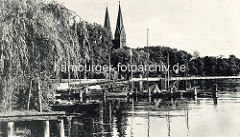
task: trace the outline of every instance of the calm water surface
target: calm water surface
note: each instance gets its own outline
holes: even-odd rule
[[[222,86],[219,92],[219,97],[216,105],[212,98],[198,98],[197,100],[189,99],[184,99],[165,101],[158,99],[153,100],[149,103],[147,100],[139,99],[129,99],[123,100],[113,99],[102,101],[102,105],[96,113],[88,114],[84,114],[84,116],[65,121],[65,133],[67,136],[78,137],[89,137],[93,136],[114,137],[168,137],[216,137],[240,137],[240,87],[238,86],[230,87],[226,88]],[[42,136],[43,127],[41,129],[41,122],[24,122],[20,123],[16,123],[14,128],[26,128],[31,130],[31,137],[38,137]],[[57,124],[56,122],[51,122],[51,136],[59,136]],[[1,130],[4,131],[3,125]]]
[[[198,98],[197,100],[189,99],[184,99],[165,101],[159,99],[155,99],[150,103],[146,100],[134,99],[122,101],[120,100],[109,100],[104,102],[100,112],[93,118],[92,127],[83,123],[83,126],[78,127],[76,131],[78,137],[85,136],[111,136],[118,137],[122,136],[131,137],[165,137],[169,136],[176,137],[211,137],[215,136],[220,137],[240,137],[240,92],[238,91],[239,87],[235,87],[235,90],[222,87],[220,92],[219,90],[219,97],[216,105],[212,98]],[[89,122],[87,119],[85,122]]]

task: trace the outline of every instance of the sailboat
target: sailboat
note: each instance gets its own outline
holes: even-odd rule
[[[167,70],[166,72],[168,73],[165,73],[164,82],[164,86],[161,90],[156,83],[152,88],[151,86],[149,90],[152,92],[151,97],[156,98],[171,98],[173,97],[173,93],[174,85],[176,83],[172,83],[170,86],[170,78],[169,63],[169,52],[167,52]]]
[[[129,88],[125,81],[126,80],[111,80],[111,71],[110,73],[111,69],[110,55],[111,53],[109,49],[109,64],[108,79],[108,84],[107,88],[108,87],[104,94],[106,94],[103,96],[110,98],[126,98],[128,96],[129,92]],[[130,57],[131,55],[131,50],[130,52]]]

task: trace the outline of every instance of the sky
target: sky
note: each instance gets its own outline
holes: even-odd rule
[[[200,56],[213,56],[224,55],[225,58],[233,54],[240,58],[240,0],[121,0],[121,7],[123,18],[126,34],[127,45],[133,48],[147,46],[147,28],[149,28],[149,45],[155,46],[160,45],[187,51],[187,52],[192,53],[196,51],[200,52]],[[90,23],[97,23],[103,25],[104,21],[106,7],[108,4],[112,31],[114,36],[117,17],[119,0],[55,0],[64,5],[71,10],[75,12],[85,20]]]

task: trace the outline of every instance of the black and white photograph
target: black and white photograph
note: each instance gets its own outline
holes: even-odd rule
[[[235,0],[0,0],[0,137],[240,137],[240,0]]]

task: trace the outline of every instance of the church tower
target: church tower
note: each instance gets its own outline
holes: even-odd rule
[[[112,33],[111,29],[110,20],[109,16],[108,7],[106,7],[105,19],[104,24],[104,28],[105,28],[109,31],[111,35],[111,40],[112,38]]]
[[[123,22],[122,14],[121,10],[120,1],[119,3],[119,7],[117,20],[115,34],[114,33],[115,39],[113,40],[114,48],[117,48],[115,49],[120,48],[126,47],[126,35]]]

